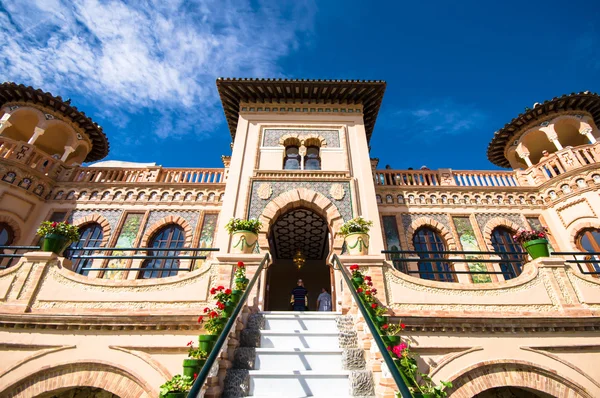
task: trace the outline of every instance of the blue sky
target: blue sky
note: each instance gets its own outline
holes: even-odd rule
[[[156,163],[173,167],[222,167],[220,156],[229,153],[230,137],[215,86],[216,77],[267,77],[387,80],[388,86],[371,143],[371,156],[380,158],[380,167],[412,168],[495,169],[486,157],[487,146],[494,132],[535,102],[576,91],[600,91],[600,1],[417,2],[331,1],[152,1],[48,0],[0,1],[0,80],[32,85],[66,98],[103,126],[112,147],[108,159]]]

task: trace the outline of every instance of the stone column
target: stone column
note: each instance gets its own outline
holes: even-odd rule
[[[522,153],[517,152],[520,158],[523,159],[526,163],[528,167],[528,168],[533,166],[533,165],[530,159],[529,154],[530,153],[526,153],[520,154]]]
[[[7,120],[9,119],[11,115],[9,114],[4,114],[0,120],[0,134],[7,128],[11,126],[13,125]]]
[[[596,143],[596,139],[595,138],[592,134],[592,129],[590,128],[586,128],[579,132],[582,135],[586,136],[590,142],[590,144],[594,144]]]
[[[29,139],[28,144],[29,144],[33,145],[39,137],[43,135],[45,132],[45,130],[38,127],[35,127],[33,136]]]
[[[61,159],[59,159],[63,162],[65,162],[70,154],[74,152],[76,150],[72,147],[70,146],[66,146],[64,147],[65,151]]]

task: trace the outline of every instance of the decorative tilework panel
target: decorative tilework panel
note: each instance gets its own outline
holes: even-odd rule
[[[288,129],[264,129],[263,146],[268,147],[278,147],[280,138],[284,135],[289,134],[298,134],[300,137],[312,134],[317,134],[323,137],[327,143],[327,148],[340,148],[339,130],[310,130]]]
[[[145,234],[146,230],[163,218],[169,216],[179,216],[186,220],[190,225],[192,231],[194,231],[198,222],[199,216],[199,211],[185,210],[183,211],[152,211],[149,216],[148,221],[145,226],[143,234]]]
[[[406,214],[402,214],[402,224],[405,231],[409,231],[408,230],[413,222],[418,219],[424,217],[430,218],[437,221],[449,230],[451,230],[449,216],[444,213],[412,213]],[[410,241],[413,237],[408,237]]]
[[[308,181],[254,181],[252,185],[252,191],[250,205],[248,213],[248,218],[258,218],[262,213],[269,201],[277,197],[281,194],[287,191],[299,188],[306,188],[320,193],[327,197],[337,208],[344,221],[349,220],[353,218],[350,190],[350,184],[347,182]],[[267,182],[271,185],[273,192],[269,199],[261,199],[258,195],[258,187],[265,182]],[[332,184],[341,184],[346,192],[342,200],[336,200],[331,196],[330,192]]]
[[[475,235],[475,233],[469,217],[464,216],[462,217],[453,217],[453,220],[463,251],[481,251]],[[492,282],[490,275],[482,274],[472,274],[473,283],[487,283]],[[471,271],[476,272],[488,271],[486,263],[466,263]],[[475,255],[466,255],[466,258],[471,259],[477,259],[482,258]]]
[[[402,250],[399,238],[399,233],[396,222],[396,217],[392,215],[393,216],[383,216],[382,219],[384,234],[386,240],[386,244],[387,250]]]
[[[70,223],[81,218],[92,215],[100,215],[104,217],[108,222],[113,233],[118,224],[118,222],[124,210],[118,209],[111,210],[109,209],[92,209],[90,210],[74,210],[69,217],[69,221]]]
[[[522,219],[521,215],[513,213],[486,213],[484,214],[475,214],[475,217],[479,226],[480,230],[483,232],[485,225],[492,219],[498,217],[506,218],[516,224],[520,227],[524,228],[525,226]]]

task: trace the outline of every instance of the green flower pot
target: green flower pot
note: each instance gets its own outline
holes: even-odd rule
[[[44,236],[42,247],[42,251],[52,252],[60,256],[66,248],[70,242],[68,238],[62,235],[56,234],[48,234]]]
[[[249,282],[249,279],[247,278],[235,278],[235,284],[237,289],[238,286],[241,287],[243,286],[243,288],[241,289],[238,290],[243,292],[247,286]],[[241,286],[238,285],[243,285]]]
[[[364,281],[365,280],[361,277],[354,277],[353,276],[352,281],[355,287],[359,287]]]
[[[188,392],[170,392],[165,395],[165,398],[187,398]]]
[[[385,316],[375,316],[374,319],[375,323],[379,326],[381,326],[387,323],[387,317]]]
[[[231,298],[231,302],[232,302],[235,304],[237,304],[240,300],[243,294],[243,291],[241,290],[232,290]]]
[[[226,317],[230,317],[232,314],[235,308],[236,304],[233,303],[229,301],[229,302],[226,303],[223,312]]]
[[[412,397],[417,398],[436,398],[436,394],[434,393],[428,393],[424,394],[416,393],[412,395],[414,396]]]
[[[532,259],[536,259],[540,257],[549,257],[549,252],[548,243],[547,239],[538,239],[525,242],[522,245],[532,258]]]
[[[204,364],[206,360],[202,359],[198,359],[188,358],[183,360],[183,375],[191,377],[193,379],[195,374],[197,375]]]
[[[199,343],[199,348],[207,353],[210,353],[215,343],[218,338],[218,335],[210,335],[206,334],[204,335],[199,335],[198,339]]]

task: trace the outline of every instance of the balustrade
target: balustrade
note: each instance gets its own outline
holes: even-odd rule
[[[0,136],[0,158],[21,163],[45,175],[51,175],[54,170],[63,163],[59,159],[55,159],[46,153],[27,143],[13,140],[9,138]]]
[[[492,171],[454,171],[446,169],[435,171],[430,171],[420,170],[416,171],[408,170],[387,170],[383,171],[377,170],[375,173],[375,185],[394,186],[471,186],[484,187],[488,186],[492,187],[519,186],[519,183],[515,176],[514,172]]]
[[[180,184],[219,184],[225,182],[224,173],[224,169],[188,169],[164,168],[157,166],[158,167],[136,168],[115,168],[93,167],[78,167],[65,171],[64,175],[58,180],[62,182],[84,182],[107,183],[151,183]]]

